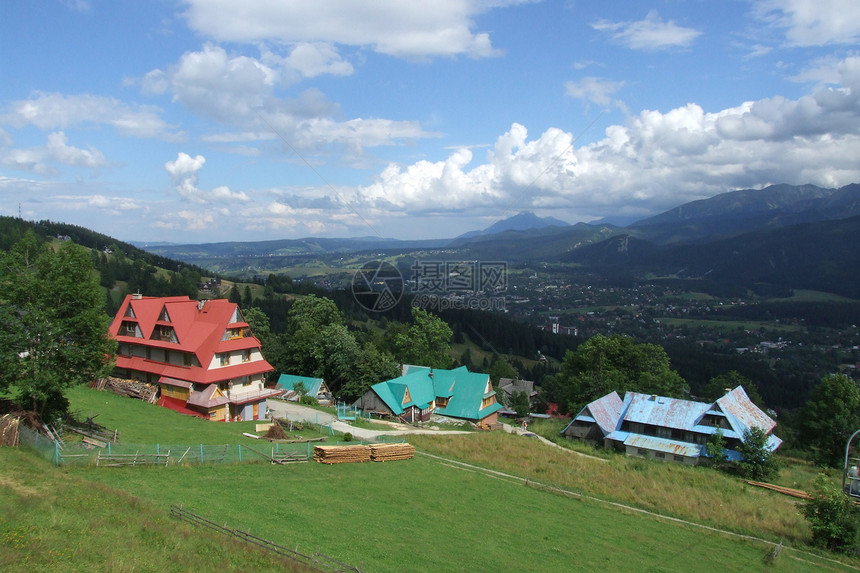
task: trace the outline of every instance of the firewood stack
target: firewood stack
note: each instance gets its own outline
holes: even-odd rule
[[[95,387],[100,390],[105,388],[119,395],[142,400],[154,404],[157,399],[158,385],[152,384],[130,379],[123,379],[115,377],[107,377],[104,383],[99,380]]]
[[[10,414],[0,417],[0,446],[9,446],[14,447],[18,446],[19,436],[18,426],[20,422],[19,418]]]
[[[368,462],[371,458],[371,450],[370,446],[364,445],[354,445],[352,446],[315,446],[313,457],[315,461],[326,464],[347,463]]]
[[[412,445],[403,443],[394,443],[390,444],[374,444],[370,446],[371,450],[371,460],[379,462],[392,461],[411,459],[414,457],[415,448]]]

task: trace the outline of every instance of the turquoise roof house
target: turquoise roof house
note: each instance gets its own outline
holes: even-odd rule
[[[355,402],[355,406],[365,411],[395,417],[410,423],[428,420],[432,414],[471,421],[483,427],[494,427],[497,423],[497,412],[503,407],[498,402],[488,374],[470,372],[465,366],[449,370],[417,366],[408,366],[400,377],[376,384]]]

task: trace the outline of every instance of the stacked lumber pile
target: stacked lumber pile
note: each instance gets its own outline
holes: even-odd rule
[[[405,443],[393,443],[391,444],[374,444],[370,446],[371,452],[371,460],[379,462],[392,461],[411,459],[414,457],[415,447]]]
[[[11,414],[6,414],[0,418],[0,446],[18,447],[19,435],[18,427],[21,419]]]
[[[782,486],[763,482],[747,481],[748,484],[753,486],[760,487],[781,493],[783,494],[802,499],[810,499],[811,497],[807,492]]]
[[[99,390],[106,389],[111,391],[119,395],[139,399],[152,404],[157,402],[158,385],[131,379],[124,379],[111,376],[97,381],[94,387]]]
[[[368,462],[371,458],[371,451],[370,446],[364,445],[355,445],[351,446],[314,446],[313,459],[318,462],[327,464]]]

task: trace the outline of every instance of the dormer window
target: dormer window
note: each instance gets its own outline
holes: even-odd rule
[[[163,307],[158,319],[159,321],[170,322],[171,322],[169,315],[167,311],[166,307]]]
[[[160,341],[164,342],[168,342],[177,343],[178,341],[174,331],[173,327],[165,325],[157,325],[153,338]]]
[[[123,321],[119,330],[119,335],[138,338],[143,338],[142,332],[139,326],[136,322],[128,321]]]
[[[136,318],[135,314],[131,305],[129,304],[126,308],[124,315],[124,317],[131,318]]]

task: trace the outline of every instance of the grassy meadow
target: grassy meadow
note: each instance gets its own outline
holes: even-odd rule
[[[58,570],[91,571],[284,570],[281,561],[172,519],[168,505],[177,503],[202,516],[306,553],[319,551],[368,572],[433,571],[846,571],[860,569],[860,561],[808,552],[803,545],[809,534],[793,499],[753,487],[705,468],[691,468],[612,456],[605,460],[539,444],[535,439],[494,432],[459,436],[412,436],[409,441],[420,449],[414,459],[400,462],[324,465],[313,462],[283,466],[262,463],[128,468],[58,467],[28,451],[0,448],[0,569],[5,571]],[[124,441],[188,443],[240,443],[245,424],[210,423],[104,392],[76,389],[71,395],[72,407],[119,431]],[[659,517],[606,502],[614,502],[788,545],[772,565],[764,563],[772,544]],[[426,452],[585,493],[579,498],[524,485],[521,479],[429,457]]]

